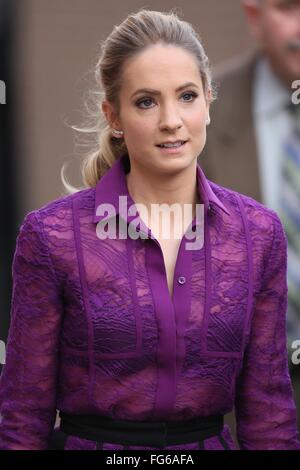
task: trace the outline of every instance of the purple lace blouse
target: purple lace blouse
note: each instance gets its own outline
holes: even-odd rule
[[[13,261],[13,291],[6,361],[0,380],[0,449],[47,449],[53,431],[57,409],[70,413],[97,414],[121,420],[155,420],[182,421],[196,417],[228,413],[235,407],[238,441],[241,449],[300,449],[297,433],[296,411],[288,368],[286,344],[286,240],[278,215],[252,199],[208,181],[198,164],[197,169],[197,183],[200,200],[204,205],[204,245],[196,250],[187,250],[185,235],[181,241],[174,274],[173,297],[169,293],[162,251],[158,242],[151,233],[148,239],[100,239],[96,232],[97,223],[104,218],[96,210],[101,203],[109,203],[117,208],[120,194],[133,203],[128,192],[125,174],[128,169],[128,155],[124,154],[94,187],[55,200],[27,214],[20,228]],[[64,449],[95,449],[98,443],[69,435]],[[204,441],[204,449],[222,449],[221,441],[214,437]],[[227,425],[221,434],[230,448],[236,448]],[[197,442],[167,449],[199,449]],[[103,449],[121,449],[122,445],[103,443]]]

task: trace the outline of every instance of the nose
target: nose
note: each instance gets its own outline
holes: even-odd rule
[[[161,107],[160,121],[159,126],[160,130],[167,130],[171,131],[176,130],[182,126],[182,119],[176,105],[170,104],[165,104],[165,105]]]

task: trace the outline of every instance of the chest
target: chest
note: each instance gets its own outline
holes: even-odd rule
[[[163,257],[165,268],[168,287],[171,298],[172,297],[173,291],[173,283],[175,267],[179,249],[181,241],[180,239],[158,239],[161,249]]]
[[[169,226],[169,233],[163,231],[163,225],[161,219],[159,222],[151,220],[149,226],[158,243],[159,243],[164,265],[166,279],[170,296],[172,299],[173,291],[174,273],[176,265],[178,254],[184,233],[187,227],[187,223],[181,220],[180,224],[176,224],[172,219]]]
[[[249,289],[254,271],[248,267],[251,258],[242,226],[231,223],[221,225],[215,216],[207,227],[205,242],[202,247],[195,250],[186,250],[184,241],[180,236],[165,238],[160,235],[153,224],[149,227],[156,240],[135,240],[131,238],[99,239],[92,233],[93,225],[81,223],[76,248],[65,250],[66,256],[65,267],[70,253],[77,259],[69,263],[70,271],[66,280],[64,329],[67,348],[85,350],[89,343],[98,359],[134,358],[140,355],[142,351],[155,354],[162,334],[167,335],[163,345],[169,345],[172,334],[179,341],[184,340],[192,358],[201,357],[202,353],[239,354],[242,348],[244,332],[248,323],[248,313],[251,309],[252,295]]]

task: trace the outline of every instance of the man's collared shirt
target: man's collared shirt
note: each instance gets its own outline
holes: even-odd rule
[[[253,96],[253,115],[258,154],[262,195],[264,204],[278,213],[280,207],[279,190],[281,183],[281,165],[283,156],[282,145],[284,141],[291,131],[292,127],[292,120],[288,108],[291,103],[291,99],[292,89],[290,94],[273,72],[266,58],[260,58],[257,63],[255,73]]]

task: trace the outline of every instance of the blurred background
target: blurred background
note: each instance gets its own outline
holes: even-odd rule
[[[118,0],[0,0],[0,79],[6,83],[6,104],[0,104],[0,215],[0,290],[1,302],[0,325],[0,341],[5,342],[8,331],[12,282],[11,277],[11,265],[18,231],[25,214],[65,194],[60,178],[62,163],[69,162],[68,178],[71,183],[78,186],[82,184],[79,169],[80,155],[74,145],[74,134],[69,125],[81,123],[84,96],[93,82],[93,66],[97,59],[100,48],[100,41],[106,38],[115,24],[119,24],[129,13],[143,7],[166,12],[175,7],[182,18],[190,22],[200,34],[214,69],[218,69],[219,64],[245,54],[251,54],[255,49],[255,44],[250,34],[240,0],[197,0],[172,1],[162,0],[146,3],[136,0]],[[293,377],[295,390],[297,379]],[[296,396],[300,402],[299,389]]]

